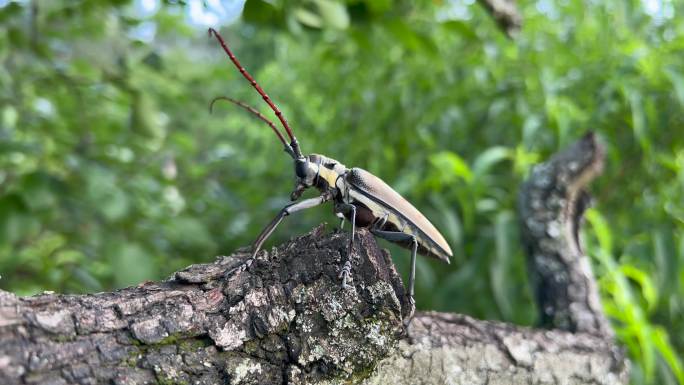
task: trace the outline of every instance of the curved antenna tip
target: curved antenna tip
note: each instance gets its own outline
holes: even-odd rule
[[[291,145],[288,145],[283,136],[279,131],[273,122],[268,119],[256,109],[243,102],[229,97],[223,96],[217,96],[211,101],[209,105],[209,109],[210,113],[212,112],[214,103],[220,100],[226,101],[236,105],[244,109],[249,112],[253,115],[267,124],[271,128],[283,145],[286,152],[295,160],[298,156],[296,152]],[[292,142],[298,148],[296,140]]]
[[[221,100],[223,98],[219,97],[213,98],[209,105],[209,113],[211,114],[213,113],[213,109],[214,105],[217,100]]]

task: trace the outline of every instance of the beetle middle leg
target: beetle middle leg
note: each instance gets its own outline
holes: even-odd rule
[[[351,259],[353,251],[354,241],[355,237],[356,217],[356,206],[346,203],[339,203],[335,205],[335,209],[338,213],[347,214],[349,215],[351,224],[351,231],[350,242],[348,247],[347,260],[343,266],[339,276],[342,280],[342,286],[345,290],[350,287],[347,283],[351,274]]]
[[[405,233],[401,232],[380,230],[376,227],[370,229],[372,234],[391,242],[410,242],[412,246],[410,266],[409,285],[409,305],[410,307],[408,316],[406,318],[405,325],[408,325],[414,314],[415,310],[414,288],[415,282],[416,254],[417,256],[418,243],[415,235]]]

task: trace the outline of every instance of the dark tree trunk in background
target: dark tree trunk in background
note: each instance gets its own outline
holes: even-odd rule
[[[550,161],[536,168],[521,194],[521,216],[525,245],[532,253],[530,261],[544,323],[553,329],[533,329],[503,323],[477,320],[463,315],[430,312],[418,313],[405,334],[401,320],[406,311],[403,285],[388,253],[378,247],[373,237],[364,230],[359,231],[353,259],[353,289],[342,290],[338,276],[348,240],[348,233],[325,234],[322,226],[251,260],[244,250],[211,263],[190,266],[169,279],[112,292],[87,295],[42,295],[22,298],[0,291],[0,384],[345,384],[627,384],[627,361],[613,343],[610,329],[599,307],[595,284],[575,233],[586,200],[583,188],[598,171],[601,155],[593,135],[587,137]]]
[[[502,31],[510,38],[515,38],[517,34],[522,26],[522,16],[517,7],[515,0],[479,0],[479,3],[484,7],[494,20]]]

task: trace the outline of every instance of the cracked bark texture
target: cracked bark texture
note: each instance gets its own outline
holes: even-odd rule
[[[0,384],[388,384],[627,384],[627,363],[607,333],[596,333],[598,327],[543,330],[473,319],[462,315],[430,312],[418,313],[407,331],[403,330],[404,288],[388,253],[378,247],[375,240],[366,230],[359,230],[353,260],[353,289],[341,290],[338,274],[350,238],[343,231],[326,234],[321,226],[309,233],[261,254],[252,261],[245,249],[211,263],[190,266],[162,282],[147,283],[113,292],[84,295],[47,294],[22,298],[0,290]],[[557,170],[539,174],[551,178],[551,184],[576,181],[574,172],[566,178],[555,177]],[[582,214],[576,207],[561,218],[574,223]],[[574,313],[553,307],[570,320]],[[555,207],[543,195],[541,206]],[[578,257],[581,253],[566,251],[563,257]],[[596,291],[590,284],[579,292]],[[558,291],[565,281],[561,280],[553,288]],[[592,148],[579,146],[577,154]],[[557,246],[573,247],[557,240]],[[576,285],[586,284],[587,280],[577,280]],[[538,239],[548,244],[546,235]],[[589,312],[601,309],[588,307]]]

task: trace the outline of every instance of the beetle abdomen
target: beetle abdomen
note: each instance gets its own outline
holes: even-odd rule
[[[347,182],[367,198],[386,209],[391,214],[398,217],[395,225],[399,231],[410,233],[417,237],[420,248],[419,252],[423,255],[427,255],[436,257],[447,262],[452,255],[452,251],[444,238],[429,220],[409,202],[383,181],[369,172],[359,168],[353,168],[345,175]],[[402,228],[404,224],[411,228]],[[389,221],[394,222],[390,215]]]

